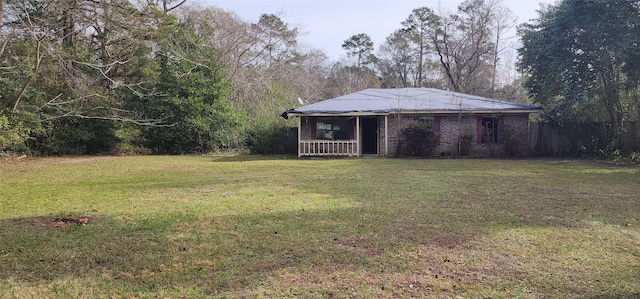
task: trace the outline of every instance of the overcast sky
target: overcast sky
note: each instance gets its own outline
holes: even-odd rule
[[[406,19],[413,9],[424,6],[432,8],[435,12],[444,11],[455,12],[457,7],[464,0],[198,0],[205,6],[215,6],[225,10],[234,12],[245,21],[257,22],[261,14],[266,13],[276,14],[280,12],[284,14],[283,21],[299,28],[306,33],[300,39],[313,48],[324,50],[333,61],[345,56],[345,52],[341,47],[342,43],[351,36],[360,33],[365,33],[371,36],[374,42],[376,51],[389,35],[397,29],[402,28],[401,22]],[[536,9],[540,8],[540,3],[549,4],[556,1],[550,0],[503,0],[504,4],[511,9],[518,18],[518,23],[526,22],[537,17]],[[510,34],[515,37],[515,29]]]

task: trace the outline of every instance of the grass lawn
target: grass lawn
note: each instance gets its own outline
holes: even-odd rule
[[[0,163],[0,298],[336,298],[387,298],[410,297],[449,298],[640,298],[640,168],[567,161],[529,160],[453,160],[361,159],[305,160],[249,156],[146,156],[142,157],[98,157],[52,158]],[[82,226],[66,222],[88,216],[90,224]]]

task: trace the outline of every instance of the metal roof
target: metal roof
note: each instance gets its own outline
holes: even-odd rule
[[[474,113],[488,113],[492,112],[511,113],[529,113],[539,110],[533,106],[503,101],[465,94],[430,88],[398,88],[396,89],[369,89],[326,100],[286,111],[282,116],[293,115],[336,114],[378,114],[401,113],[456,113],[462,111]]]

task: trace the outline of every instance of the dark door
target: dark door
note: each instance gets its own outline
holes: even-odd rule
[[[378,146],[378,124],[377,117],[366,117],[361,119],[362,121],[362,154],[377,154]]]

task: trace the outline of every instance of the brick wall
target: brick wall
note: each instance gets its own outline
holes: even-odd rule
[[[310,140],[312,139],[311,134],[311,122],[309,117],[301,116],[300,119],[300,139],[303,140]]]
[[[434,155],[441,156],[458,156],[459,154],[480,157],[501,157],[506,155],[515,156],[522,156],[526,155],[529,147],[528,128],[529,123],[527,114],[521,115],[506,115],[500,117],[499,126],[499,140],[498,144],[480,144],[477,135],[478,118],[483,115],[435,115],[439,137],[439,142],[434,152]],[[416,120],[416,116],[389,116],[389,154],[394,157],[398,152],[398,143],[399,133],[402,128],[411,122]],[[460,136],[468,136],[470,139],[468,143],[469,147],[467,153],[465,153],[464,145],[461,145]],[[381,146],[384,146],[384,122],[382,122],[380,127],[381,133]],[[489,114],[484,117],[490,117]]]
[[[398,156],[398,150],[400,130],[408,124],[413,121],[415,121],[415,117],[402,116],[394,115],[390,115],[388,118],[388,130],[389,136],[388,141],[389,143],[388,148],[389,152],[389,156]],[[381,140],[384,141],[384,134],[382,134]],[[384,127],[380,130],[384,133]],[[384,123],[381,125],[384,126]]]
[[[529,148],[529,124],[528,115],[524,114],[518,115],[505,115],[499,117],[498,136],[499,142],[495,144],[483,144],[479,142],[477,134],[478,118],[483,115],[459,115],[429,115],[434,117],[438,128],[439,142],[434,152],[435,156],[458,156],[461,149],[463,155],[479,157],[525,156]],[[388,120],[388,146],[389,156],[397,156],[400,130],[409,123],[418,119],[415,115],[405,116],[389,115]],[[380,155],[384,155],[385,145],[385,125],[384,116],[379,116],[378,121],[378,147]],[[312,131],[311,126],[314,122],[308,117],[301,117],[301,140],[307,140],[312,139]],[[464,152],[464,146],[460,147],[460,136],[466,136],[470,137],[468,153]],[[485,115],[486,118],[492,115]]]

